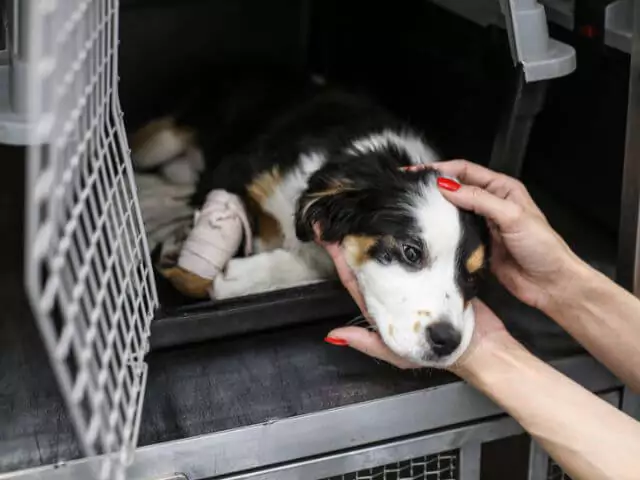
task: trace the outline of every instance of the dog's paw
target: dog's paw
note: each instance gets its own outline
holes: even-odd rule
[[[215,277],[212,288],[213,298],[218,299],[224,299],[248,295],[258,293],[265,291],[266,285],[261,285],[262,281],[265,277],[265,270],[268,266],[262,264],[261,259],[257,256],[252,257],[232,259],[228,264],[224,272]]]

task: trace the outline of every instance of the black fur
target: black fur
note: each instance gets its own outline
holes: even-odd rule
[[[399,168],[410,164],[408,157],[395,149],[386,149],[385,151],[355,156],[343,153],[335,157],[331,157],[326,165],[311,177],[307,191],[298,201],[296,221],[296,233],[301,240],[310,241],[313,237],[313,223],[319,223],[323,233],[322,240],[329,242],[339,242],[348,234],[376,236],[390,235],[396,238],[405,237],[418,233],[412,217],[406,207],[406,198],[431,177],[435,176],[435,172],[428,170],[417,172],[402,172]],[[318,198],[313,197],[319,192],[329,190],[336,179],[343,180],[347,187],[338,194]]]
[[[369,153],[354,153],[347,150],[355,140],[387,129],[400,133],[412,130],[369,98],[302,83],[301,88],[288,91],[280,109],[274,107],[270,110],[274,118],[258,130],[255,119],[251,129],[256,134],[247,136],[245,144],[241,146],[236,142],[230,151],[220,153],[222,159],[207,159],[209,168],[202,176],[198,204],[205,193],[215,188],[221,188],[244,197],[247,193],[246,188],[256,176],[277,166],[283,176],[297,165],[301,154],[321,151],[328,160],[309,180],[307,189],[297,201],[295,221],[296,234],[301,241],[308,242],[314,239],[314,223],[321,227],[323,241],[338,242],[348,235],[363,235],[380,238],[368,253],[379,262],[397,261],[409,269],[423,268],[429,263],[428,253],[421,243],[419,230],[407,204],[407,199],[427,182],[433,182],[437,172],[429,169],[413,172],[403,172],[400,167],[412,164],[406,152],[390,147]],[[488,245],[485,221],[470,213],[464,211],[461,217],[464,234],[458,253],[459,264],[457,281],[466,300],[475,294],[475,275],[469,275],[464,266],[467,257],[481,244]],[[406,256],[406,247],[415,247],[420,253],[416,262]]]
[[[334,157],[338,162],[341,153],[353,139],[384,128],[398,129],[403,125],[386,111],[367,98],[317,86],[310,91],[306,91],[298,96],[299,100],[293,108],[287,107],[264,128],[259,135],[247,139],[243,147],[226,153],[222,161],[204,173],[200,190],[205,193],[216,187],[244,196],[246,187],[256,175],[269,170],[277,164],[281,173],[285,174],[297,164],[301,153],[313,151],[324,151],[333,162]]]

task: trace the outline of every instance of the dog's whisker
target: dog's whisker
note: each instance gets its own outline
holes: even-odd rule
[[[366,319],[363,315],[359,315],[350,320],[346,323],[347,326],[351,326],[358,325],[366,321]]]
[[[367,318],[362,315],[354,318],[346,323],[347,326],[352,326],[364,328],[370,331],[374,332],[378,331],[377,326],[371,323]]]

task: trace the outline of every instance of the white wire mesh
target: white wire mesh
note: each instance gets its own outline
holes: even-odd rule
[[[459,460],[459,451],[455,451],[445,452],[424,456],[382,466],[362,470],[328,478],[322,480],[464,480],[459,478],[458,470]]]
[[[136,444],[147,367],[142,358],[148,349],[149,325],[158,302],[133,179],[133,175],[117,92],[118,0],[20,0],[20,10],[23,45],[18,46],[28,62],[29,93],[32,102],[31,115],[38,120],[37,147],[29,147],[28,156],[26,267],[27,286],[34,312],[85,455],[107,454],[102,471],[102,478],[120,478]]]

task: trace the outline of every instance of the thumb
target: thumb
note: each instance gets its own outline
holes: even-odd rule
[[[519,205],[513,202],[499,197],[477,186],[472,186],[462,185],[456,181],[445,177],[440,177],[438,180],[438,185],[444,197],[456,206],[465,210],[472,211],[487,218],[495,223],[502,232],[514,224],[523,213],[523,208]]]
[[[334,329],[327,336],[334,340],[341,340],[351,347],[365,354],[393,365],[401,369],[421,368],[420,366],[413,364],[392,352],[384,343],[379,335],[375,332],[370,331],[364,328],[351,326]]]

